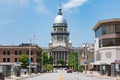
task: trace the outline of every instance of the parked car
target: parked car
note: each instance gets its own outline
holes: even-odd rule
[[[68,73],[72,73],[72,70],[68,69],[67,72]]]

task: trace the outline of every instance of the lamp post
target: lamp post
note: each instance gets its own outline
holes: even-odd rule
[[[86,43],[85,46],[85,74],[87,74],[87,52]]]
[[[84,46],[85,54],[85,63],[84,61],[85,67],[85,74],[87,74],[87,63],[88,65],[87,58],[87,52],[89,45],[90,44],[86,43],[82,46]]]
[[[72,59],[74,59],[73,62],[74,60],[73,68],[75,71],[75,54],[73,53],[74,58]]]
[[[31,52],[32,40],[34,40],[34,44],[35,44],[35,40],[37,40],[36,37],[36,35],[34,35],[33,38],[29,39],[29,75],[31,75]]]
[[[30,39],[29,48],[29,75],[31,75],[31,43],[32,39]]]
[[[41,69],[43,73],[43,51],[42,53],[42,69]]]

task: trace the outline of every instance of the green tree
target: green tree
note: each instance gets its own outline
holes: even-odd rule
[[[40,62],[42,65],[42,70],[47,71],[53,70],[53,57],[51,55],[49,58],[46,52],[42,52],[44,51],[40,48]]]
[[[27,68],[29,59],[27,55],[26,54],[22,54],[19,59],[19,62],[21,62],[21,67],[23,68]]]
[[[68,60],[68,65],[72,67],[72,69],[77,70],[78,68],[78,53],[77,52],[73,52],[69,55]]]
[[[43,65],[47,64],[49,61],[48,62],[48,57],[46,52],[43,52],[42,58],[43,60]]]
[[[81,65],[78,69],[78,71],[82,72],[81,73],[85,70],[85,66],[83,65]]]
[[[51,64],[46,64],[43,66],[43,70],[46,71],[53,71],[53,65]]]
[[[48,59],[48,64],[53,64],[53,57],[51,55]]]
[[[41,54],[40,59],[41,64],[45,65],[46,64],[53,64],[53,57],[51,55],[49,58],[46,52],[42,52],[42,56]]]
[[[60,63],[60,65],[65,66],[66,64],[66,62],[62,59],[58,59],[57,62],[58,66]]]

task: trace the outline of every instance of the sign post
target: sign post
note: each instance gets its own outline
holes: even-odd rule
[[[87,61],[84,62],[85,66],[85,75],[87,72],[87,63],[88,65]]]

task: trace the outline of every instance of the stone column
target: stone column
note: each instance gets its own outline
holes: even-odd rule
[[[56,50],[55,57],[56,59],[55,60],[57,65],[57,52]]]

